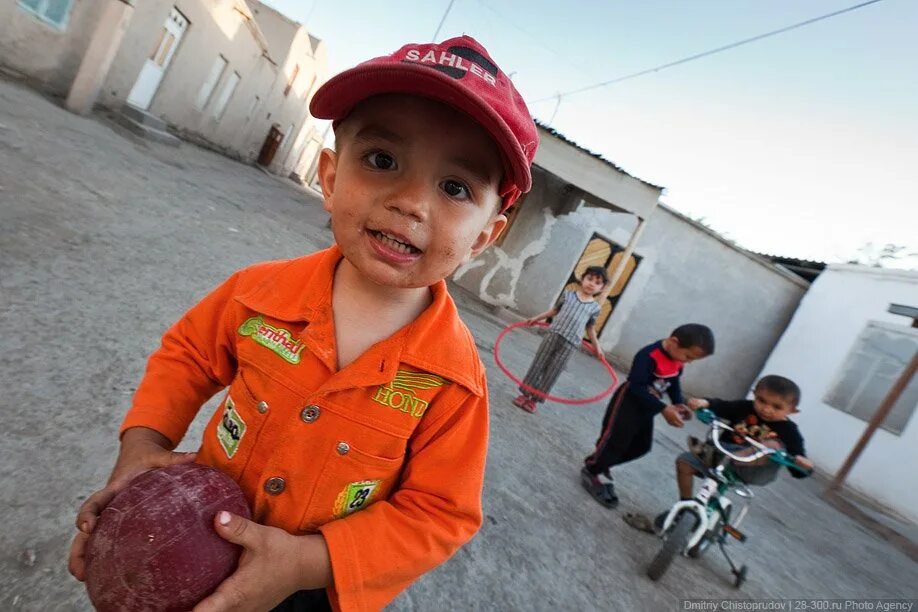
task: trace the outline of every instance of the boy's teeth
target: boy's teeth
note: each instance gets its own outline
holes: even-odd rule
[[[379,239],[385,244],[394,250],[401,253],[411,253],[416,249],[395,239],[382,232],[377,232]]]

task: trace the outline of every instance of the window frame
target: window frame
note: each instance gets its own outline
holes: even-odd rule
[[[219,53],[213,63],[210,70],[207,75],[206,79],[202,83],[195,101],[194,107],[199,111],[203,112],[213,99],[214,94],[223,80],[229,68],[229,63],[226,57]],[[216,77],[211,85],[206,97],[202,101],[202,95],[209,80],[214,74],[214,70],[221,59],[223,63],[220,72]]]
[[[876,379],[876,371],[880,368],[882,355],[870,365],[875,369],[871,372],[859,372],[865,375],[852,397],[845,393],[852,383],[850,379],[852,372],[858,373],[856,366],[859,358],[870,357],[880,353],[890,355],[889,351],[870,352],[870,343],[879,332],[887,337],[899,337],[904,342],[912,342],[918,345],[918,331],[883,321],[869,320],[862,328],[852,343],[847,354],[837,367],[821,399],[825,405],[865,423],[869,423],[900,373],[889,378],[889,385],[882,394],[867,406],[862,406],[862,400],[868,381]],[[906,412],[902,413],[896,410],[901,402],[906,402],[915,396],[915,386],[918,386],[918,379],[913,379],[878,428],[898,437],[905,432],[918,409],[918,405],[911,406],[904,404]],[[901,424],[896,420],[890,420],[895,415],[896,419],[901,418]],[[887,356],[886,365],[891,360]]]
[[[26,0],[17,0],[17,4],[21,9],[30,14],[42,22],[60,31],[66,30],[72,10],[74,4],[74,0],[64,0],[67,4],[60,22],[55,21],[47,16],[47,12],[48,6],[51,0],[36,0],[36,3],[39,8],[34,8],[26,3]]]
[[[228,107],[241,81],[241,75],[236,71],[232,71],[225,79],[218,95],[212,109],[212,118],[219,122],[225,114]]]

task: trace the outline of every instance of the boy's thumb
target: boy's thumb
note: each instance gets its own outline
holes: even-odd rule
[[[175,465],[193,462],[195,461],[197,454],[196,452],[171,452],[169,456],[169,461],[168,465]]]
[[[228,541],[246,547],[255,536],[258,525],[251,521],[239,516],[226,511],[218,511],[214,518],[215,529],[219,535]]]

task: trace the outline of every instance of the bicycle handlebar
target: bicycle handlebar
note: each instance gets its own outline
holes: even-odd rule
[[[700,421],[712,425],[712,442],[719,451],[733,460],[742,463],[751,463],[767,456],[771,461],[799,471],[807,474],[811,471],[797,465],[794,458],[784,450],[770,448],[750,437],[735,430],[732,426],[721,420],[709,409],[705,408],[697,410],[697,415]],[[719,439],[724,431],[730,431],[742,436],[746,444],[756,449],[756,452],[746,455],[738,455],[724,447]]]

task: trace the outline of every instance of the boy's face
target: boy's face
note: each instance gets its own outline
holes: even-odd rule
[[[796,407],[791,400],[787,397],[766,389],[756,389],[754,392],[754,409],[757,415],[762,419],[766,421],[777,421],[786,420],[788,416],[796,411]]]
[[[371,281],[384,286],[404,288],[426,287],[450,275],[456,268],[489,246],[508,222],[499,212],[500,200],[498,192],[503,172],[498,148],[482,127],[465,115],[445,105],[421,97],[405,95],[381,95],[359,104],[336,130],[337,152],[323,150],[320,160],[320,178],[325,196],[325,209],[331,213],[333,234],[346,259]]]
[[[682,347],[679,343],[678,339],[674,337],[669,337],[664,341],[665,345],[664,348],[671,358],[682,363],[689,363],[707,356],[707,353],[699,346]]]
[[[590,295],[595,295],[601,291],[605,284],[602,278],[597,275],[590,274],[582,276],[580,284],[582,291]]]

